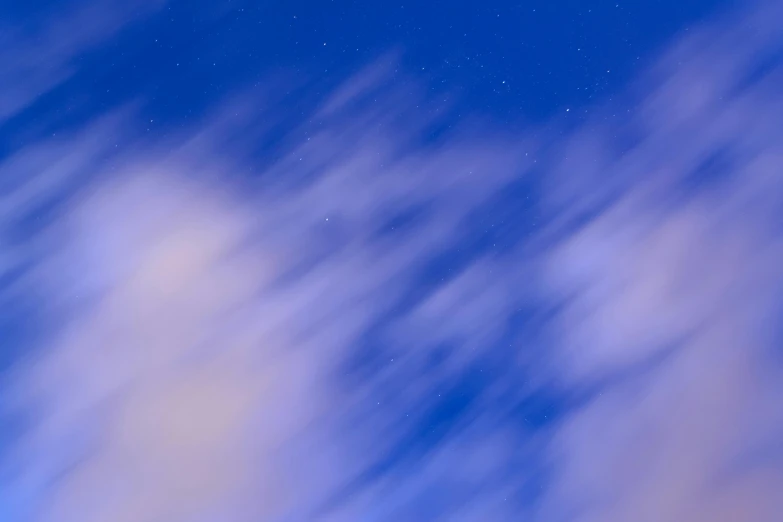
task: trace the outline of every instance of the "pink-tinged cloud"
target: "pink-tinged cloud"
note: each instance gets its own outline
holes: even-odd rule
[[[21,519],[44,522],[415,520],[743,521],[772,522],[781,514],[783,406],[779,319],[783,289],[783,70],[777,61],[762,74],[752,74],[783,42],[774,22],[780,2],[768,2],[699,29],[674,45],[635,86],[638,102],[617,119],[618,106],[596,107],[592,118],[564,137],[547,127],[520,136],[491,125],[455,132],[435,144],[415,145],[435,116],[416,116],[415,84],[389,88],[384,81],[394,66],[388,57],[349,80],[313,112],[324,124],[300,129],[280,149],[280,158],[257,179],[238,176],[246,162],[241,145],[228,152],[219,138],[229,134],[251,149],[261,103],[248,93],[160,147],[136,138],[131,109],[64,136],[21,149],[0,165],[12,180],[0,201],[1,236],[41,206],[53,205],[56,217],[23,244],[5,249],[0,267],[28,266],[2,300],[30,296],[39,304],[43,341],[14,365],[4,390],[3,409],[20,414],[19,435],[4,463],[2,507]],[[541,222],[508,253],[480,252],[415,300],[409,294],[429,262],[464,240],[476,216],[519,179],[531,181]],[[411,425],[439,407],[451,384],[468,373],[481,385],[451,430],[431,439],[410,437]],[[371,328],[389,345],[388,361],[355,376],[347,368]],[[512,412],[544,392],[565,405],[540,425],[518,422]],[[539,307],[537,336],[506,341],[502,329],[513,313]],[[412,210],[419,211],[417,226],[381,235],[388,223]],[[724,173],[699,171],[719,152],[728,158]],[[500,343],[508,357],[489,367]],[[357,102],[370,92],[378,100],[368,108]]]

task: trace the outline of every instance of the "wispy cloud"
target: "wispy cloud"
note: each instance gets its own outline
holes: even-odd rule
[[[413,78],[402,78],[389,57],[359,73],[313,110],[313,118],[286,133],[263,172],[248,175],[253,147],[268,138],[248,114],[276,115],[249,93],[160,146],[137,139],[132,109],[13,153],[0,166],[10,185],[0,203],[7,271],[2,307],[23,296],[34,301],[44,331],[4,376],[3,413],[17,434],[3,455],[0,506],[17,519],[61,522],[99,520],[520,520],[772,520],[781,511],[781,432],[780,297],[783,293],[783,157],[782,38],[772,25],[780,3],[768,2],[691,31],[639,79],[627,103],[590,108],[588,120],[564,134],[559,121],[521,135],[487,123],[455,129],[435,140],[425,138],[440,117]]]

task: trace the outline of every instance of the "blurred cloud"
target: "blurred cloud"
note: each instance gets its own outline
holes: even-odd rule
[[[781,37],[772,24],[780,2],[766,2],[706,25],[677,43],[637,82],[633,105],[596,107],[587,120],[563,136],[559,122],[518,135],[487,124],[455,129],[436,140],[424,140],[442,114],[415,109],[432,103],[410,77],[387,83],[395,58],[387,56],[347,81],[313,111],[314,119],[291,131],[262,175],[239,177],[247,151],[223,147],[219,135],[243,135],[242,144],[264,139],[245,115],[274,111],[249,94],[170,139],[164,152],[136,136],[133,109],[118,111],[69,134],[30,145],[1,160],[4,189],[0,208],[10,284],[2,288],[4,308],[21,295],[32,296],[40,313],[44,337],[4,373],[3,415],[18,424],[17,435],[2,456],[0,508],[12,519],[42,521],[449,520],[773,520],[781,510],[783,405],[778,323],[783,292],[783,118]],[[30,102],[0,90],[0,102],[8,114]],[[83,42],[60,46],[53,60],[63,64]],[[483,213],[506,205],[514,212],[496,224]],[[536,226],[519,226],[531,216],[522,206],[536,210]],[[497,238],[525,233],[500,250]],[[36,227],[44,208],[52,214]]]
[[[578,274],[578,291],[557,323],[563,337],[559,378],[565,386],[593,379],[609,379],[594,399],[565,422],[554,438],[553,456],[563,469],[544,512],[575,510],[577,520],[774,520],[781,506],[773,493],[783,475],[781,456],[773,441],[783,428],[778,406],[781,402],[780,367],[772,352],[781,338],[776,328],[783,278],[781,240],[778,224],[781,190],[757,193],[752,204],[741,187],[779,185],[780,177],[774,170],[754,168],[753,163],[743,166],[736,181],[678,203],[662,202],[667,206],[649,226],[642,227],[630,212],[607,213],[568,240],[551,271],[560,282],[565,274]],[[776,212],[758,211],[768,199],[778,199]],[[756,203],[756,213],[746,206]]]
[[[19,399],[39,412],[35,426],[13,457],[27,461],[25,469],[53,493],[39,517],[43,520],[156,520],[163,516],[188,519],[248,496],[250,484],[268,498],[257,517],[274,515],[284,478],[266,483],[253,479],[272,477],[258,470],[271,466],[272,455],[314,400],[303,403],[301,386],[309,386],[308,364],[292,364],[296,356],[282,358],[272,325],[255,324],[258,318],[247,319],[252,296],[269,275],[262,263],[264,257],[234,253],[249,221],[218,201],[215,191],[203,195],[183,180],[167,183],[167,175],[145,176],[102,186],[78,203],[67,229],[71,235],[57,262],[62,270],[76,264],[95,283],[89,287],[68,281],[53,290],[80,292],[72,298],[92,298],[94,303],[71,321],[35,365],[20,376]],[[264,448],[270,459],[263,459],[257,448]],[[64,468],[71,470],[48,485]]]

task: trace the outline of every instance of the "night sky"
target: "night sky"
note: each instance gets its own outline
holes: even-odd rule
[[[775,0],[440,2],[121,0],[0,2],[0,522],[361,522],[368,521],[543,522],[774,522],[783,510],[783,328],[783,2]]]

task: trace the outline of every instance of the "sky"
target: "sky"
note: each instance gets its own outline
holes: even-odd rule
[[[783,509],[783,42],[781,0],[445,2],[92,0],[0,2],[0,521],[41,522],[506,522],[777,522]]]

